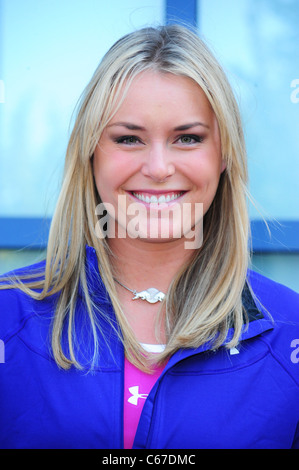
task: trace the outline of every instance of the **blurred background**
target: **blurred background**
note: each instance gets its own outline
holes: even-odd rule
[[[249,158],[250,190],[254,203],[249,204],[253,238],[252,268],[299,292],[299,34],[299,1],[295,0],[28,0],[0,0],[0,273],[38,261],[44,256],[49,224],[60,188],[64,158],[73,110],[80,95],[106,50],[123,35],[144,26],[163,24],[167,22],[187,23],[195,27],[211,48],[224,68],[232,84],[242,112]],[[266,229],[263,218],[269,222],[271,237]]]

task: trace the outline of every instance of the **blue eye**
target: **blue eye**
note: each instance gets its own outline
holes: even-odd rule
[[[135,136],[130,136],[130,135],[128,136],[122,136],[115,139],[116,143],[120,144],[133,145],[141,141]]]
[[[196,135],[190,134],[186,134],[181,136],[176,140],[178,141],[183,144],[184,144],[188,145],[196,143],[201,142],[203,141],[203,137]]]

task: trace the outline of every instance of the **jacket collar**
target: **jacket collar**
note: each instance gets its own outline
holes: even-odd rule
[[[264,316],[262,305],[258,306],[253,296],[247,283],[246,282],[242,295],[242,299],[243,305],[247,313],[247,317],[248,323],[243,325],[240,341],[252,338],[261,334],[269,330],[273,329],[273,323],[265,314]],[[92,296],[96,297],[98,301],[100,300],[103,304],[107,304],[107,307],[114,316],[111,302],[99,272],[97,255],[95,249],[89,246],[86,246],[86,259],[87,277]],[[212,349],[211,344],[210,343],[206,343],[195,349],[183,349],[174,354],[173,358],[170,359],[169,364],[173,360],[178,361],[178,356],[182,359],[191,355],[206,351]],[[234,332],[233,328],[229,328],[226,339],[223,344],[229,342],[233,336]]]
[[[93,247],[86,245],[86,267],[87,279],[90,290],[92,294],[104,301],[108,303],[110,302],[105,286],[100,275],[98,265],[98,261],[96,251]],[[247,283],[246,282],[242,295],[242,301],[247,313],[249,323],[250,322],[263,318],[264,316],[261,310],[257,306],[254,300]]]
[[[247,323],[244,323],[240,337],[239,342],[256,337],[267,331],[273,330],[274,326],[273,321],[263,313],[263,307],[257,305],[249,288],[248,283],[246,283],[242,295],[243,305],[247,313]],[[182,360],[197,354],[211,350],[212,352],[213,348],[211,342],[207,342],[195,349],[180,349],[170,358],[165,369],[165,370]],[[225,341],[223,342],[223,346],[233,338],[234,332],[234,328],[229,328]]]
[[[242,302],[245,310],[246,310],[248,322],[250,322],[264,318],[264,315],[261,309],[257,307],[257,305],[254,300],[251,292],[249,288],[248,282],[246,282],[242,294]]]

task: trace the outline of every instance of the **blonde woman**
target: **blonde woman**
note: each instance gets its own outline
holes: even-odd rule
[[[299,343],[298,294],[249,270],[249,227],[247,211],[247,173],[245,145],[238,108],[229,84],[220,66],[206,46],[193,32],[178,26],[141,29],[120,39],[106,54],[82,95],[67,151],[63,184],[51,227],[46,261],[11,274],[2,280],[0,295],[0,337],[5,349],[5,360],[0,366],[0,443],[2,448],[290,448],[299,446],[297,425],[299,421]]]

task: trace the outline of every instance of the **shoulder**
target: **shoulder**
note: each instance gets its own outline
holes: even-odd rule
[[[53,302],[54,298],[44,301],[40,301],[34,298],[34,295],[31,295],[15,285],[22,279],[25,285],[30,280],[28,276],[37,275],[40,280],[43,275],[45,265],[44,261],[36,264],[15,270],[1,276],[0,287],[0,338],[4,341],[8,341],[15,335],[22,330],[30,319],[39,316],[43,316],[47,313],[52,313],[53,309]]]
[[[267,346],[270,353],[280,367],[284,369],[285,373],[292,377],[299,387],[299,294],[287,287],[263,276],[255,272],[249,272],[249,281],[257,301],[259,307],[264,313],[265,317],[270,315],[273,328],[260,338]]]
[[[257,299],[261,304],[275,319],[280,320],[284,319],[289,320],[299,321],[299,294],[293,290],[284,285],[274,281],[254,271],[249,271],[248,276],[249,283]]]
[[[34,275],[37,280],[43,278],[45,270],[45,260],[44,260],[37,263],[27,266],[16,269],[0,275],[0,282],[1,292],[6,292],[10,289],[5,289],[5,286],[12,284],[19,279],[24,280],[25,284],[27,279],[29,282]]]

